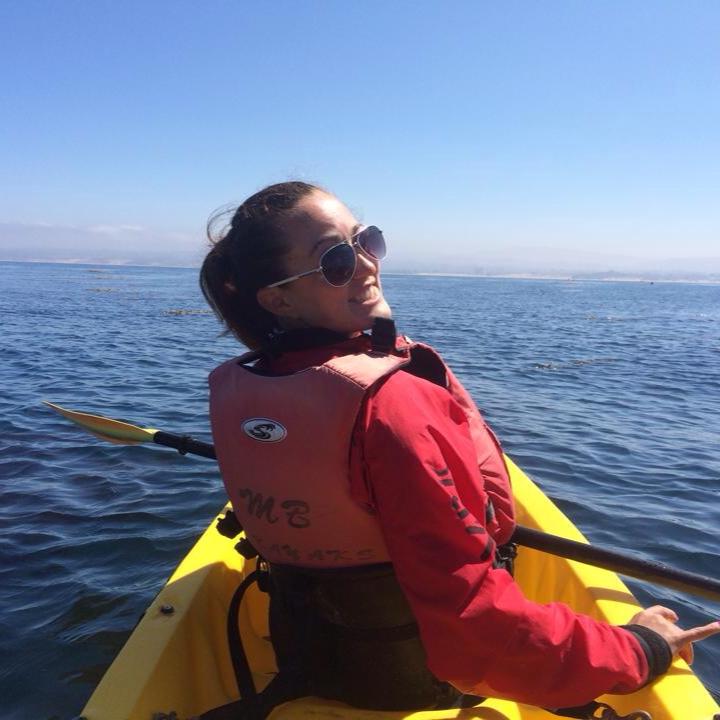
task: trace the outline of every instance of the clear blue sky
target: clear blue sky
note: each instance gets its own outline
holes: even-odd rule
[[[169,242],[167,232],[198,238],[208,214],[219,205],[240,200],[268,182],[297,177],[324,183],[367,220],[384,227],[397,253],[470,255],[522,247],[544,246],[641,255],[720,256],[720,2],[485,2],[299,1],[109,2],[101,0],[0,1],[0,45],[2,104],[0,115],[0,222],[82,226],[140,226],[157,233],[158,243]]]

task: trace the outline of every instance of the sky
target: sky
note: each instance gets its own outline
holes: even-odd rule
[[[297,178],[320,184],[337,194],[363,221],[381,226],[389,240],[388,266],[479,270],[510,263],[519,268],[549,261],[579,266],[667,265],[720,269],[720,3],[712,1],[523,2],[364,0],[183,1],[0,0],[0,259],[85,259],[188,264],[203,258],[205,221],[216,208],[237,203],[268,183]]]

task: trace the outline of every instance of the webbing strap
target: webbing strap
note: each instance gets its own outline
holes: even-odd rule
[[[258,570],[253,570],[240,584],[233,595],[228,609],[227,622],[227,635],[232,665],[241,697],[237,701],[212,709],[198,716],[196,720],[264,720],[273,708],[282,703],[306,695],[307,691],[305,684],[288,672],[278,673],[263,691],[257,692],[242,641],[239,626],[239,612],[244,594],[252,583],[258,581],[260,574]]]
[[[257,694],[252,675],[242,641],[239,628],[239,611],[242,599],[247,589],[258,577],[258,573],[255,569],[241,582],[232,597],[228,611],[227,620],[227,634],[232,664],[240,694],[243,699],[254,698]]]

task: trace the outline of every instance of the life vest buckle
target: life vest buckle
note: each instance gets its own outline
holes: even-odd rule
[[[252,544],[247,538],[243,538],[235,545],[235,548],[245,559],[249,560],[254,558],[258,556],[258,552]]]
[[[232,510],[227,510],[225,516],[217,520],[216,528],[221,535],[230,539],[234,538],[242,532],[243,528]]]
[[[257,582],[258,589],[265,593],[269,593],[271,584],[270,573],[270,564],[264,559],[259,556],[256,567],[257,577],[256,583]]]

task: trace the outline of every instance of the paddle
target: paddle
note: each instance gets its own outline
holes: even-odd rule
[[[523,546],[653,583],[666,586],[715,600],[720,600],[720,581],[703,575],[678,569],[659,562],[635,558],[626,553],[597,547],[549,534],[524,526],[518,526],[511,540]],[[66,409],[52,403],[43,401],[50,407],[99,438],[117,444],[134,444],[151,442],[176,449],[182,454],[189,453],[216,460],[214,445],[196,440],[188,436],[177,435],[150,428],[143,428],[123,421]]]
[[[164,432],[153,428],[144,428],[122,421],[101,416],[67,409],[47,401],[42,401],[48,406],[100,439],[116,444],[123,444],[130,445],[151,442],[176,449],[183,455],[188,453],[212,459],[216,459],[214,447],[210,444],[199,441],[187,436],[182,436]]]

